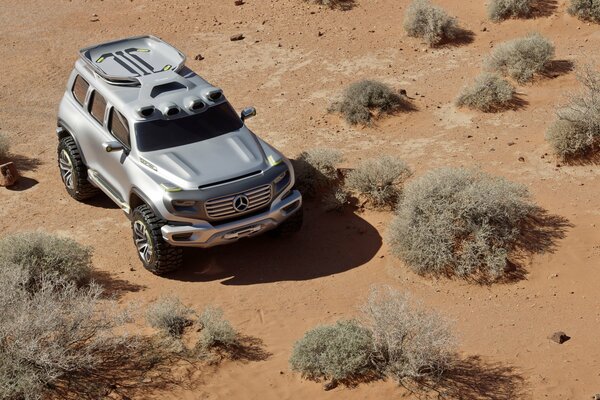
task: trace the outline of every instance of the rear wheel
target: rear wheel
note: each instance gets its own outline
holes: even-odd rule
[[[303,222],[303,205],[295,213],[273,230],[269,232],[272,236],[281,237],[289,236],[293,234],[298,232],[302,228]]]
[[[98,193],[98,189],[88,181],[87,168],[83,162],[80,152],[74,139],[70,135],[59,140],[58,150],[58,162],[61,178],[69,195],[75,199],[81,201],[92,198]]]
[[[144,204],[134,209],[132,224],[133,238],[140,259],[147,270],[157,275],[162,275],[180,268],[183,261],[183,252],[181,248],[173,246],[164,241],[161,231],[161,227],[167,222],[155,215],[151,208]]]

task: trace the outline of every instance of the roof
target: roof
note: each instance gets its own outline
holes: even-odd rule
[[[153,36],[139,36],[109,42],[85,48],[80,51],[80,59],[76,64],[76,69],[99,90],[103,96],[129,119],[153,119],[164,118],[168,108],[176,106],[182,112],[169,116],[174,118],[198,112],[201,108],[191,110],[191,104],[201,102],[200,106],[209,106],[224,101],[221,90],[212,85],[185,66],[185,56],[177,49],[158,38]],[[161,110],[143,116],[141,110],[151,108]]]

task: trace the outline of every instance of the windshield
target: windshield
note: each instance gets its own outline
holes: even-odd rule
[[[212,106],[202,113],[172,120],[154,120],[136,124],[136,134],[137,146],[139,151],[146,152],[180,146],[209,139],[234,131],[239,130],[243,125],[243,123],[235,111],[227,101],[218,105]]]

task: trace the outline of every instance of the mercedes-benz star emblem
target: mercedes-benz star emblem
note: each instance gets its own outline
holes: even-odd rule
[[[249,205],[249,200],[247,196],[245,195],[239,195],[234,198],[233,202],[233,206],[236,211],[241,212],[246,211]]]

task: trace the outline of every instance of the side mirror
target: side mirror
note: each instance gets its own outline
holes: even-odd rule
[[[241,115],[240,116],[242,121],[244,121],[249,118],[256,116],[256,109],[253,107],[246,107],[241,111]]]
[[[116,151],[120,151],[124,149],[124,147],[120,142],[116,141],[112,141],[108,142],[104,142],[102,145],[105,151],[109,153],[112,152]]]

